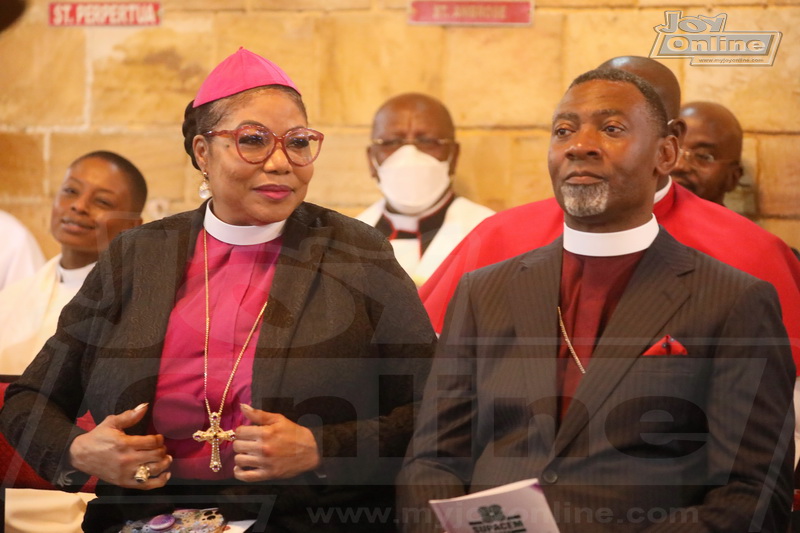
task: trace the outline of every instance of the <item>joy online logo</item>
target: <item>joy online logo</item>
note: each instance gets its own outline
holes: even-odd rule
[[[724,65],[747,66],[772,66],[782,35],[779,31],[751,31],[747,32],[733,31],[724,31],[727,20],[727,14],[722,13],[712,17],[702,15],[682,17],[682,11],[665,11],[666,23],[654,27],[657,36],[649,57],[656,58],[692,58],[691,65],[720,66]]]

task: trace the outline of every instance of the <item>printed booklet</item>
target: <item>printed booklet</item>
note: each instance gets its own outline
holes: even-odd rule
[[[450,499],[430,500],[430,504],[447,533],[558,533],[558,527],[537,479],[533,478]]]

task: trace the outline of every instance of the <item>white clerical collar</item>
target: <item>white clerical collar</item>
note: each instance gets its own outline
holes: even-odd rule
[[[436,212],[449,202],[454,194],[451,190],[432,206],[420,213],[413,215],[407,215],[390,212],[387,207],[385,200],[384,201],[383,215],[391,222],[393,229],[401,231],[414,232],[418,231],[420,220],[429,216]]]
[[[673,183],[670,176],[668,176],[667,184],[656,192],[654,199],[654,203],[657,203],[666,197]]]
[[[86,266],[74,269],[66,269],[60,265],[60,263],[57,264],[57,273],[60,284],[67,288],[80,288],[91,270],[95,267],[96,262],[92,262]]]
[[[204,228],[209,234],[218,240],[233,245],[253,245],[268,242],[276,238],[282,234],[286,220],[262,226],[238,226],[228,224],[218,218],[211,209],[211,201],[207,205],[204,220]]]
[[[602,257],[620,256],[637,252],[647,249],[655,239],[659,231],[659,227],[654,215],[646,224],[635,228],[618,232],[604,233],[592,233],[579,231],[568,227],[565,222],[564,228],[563,245],[564,249],[575,254],[587,256]]]

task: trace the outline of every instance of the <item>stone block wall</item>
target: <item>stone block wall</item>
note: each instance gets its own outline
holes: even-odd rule
[[[795,247],[800,247],[800,38],[800,0],[728,0],[716,2],[641,0],[536,0],[533,25],[521,27],[409,25],[406,0],[162,0],[161,25],[153,27],[53,27],[48,24],[48,0],[29,0],[26,14],[0,37],[0,205],[32,228],[48,257],[58,251],[49,233],[49,207],[54,191],[71,159],[94,149],[111,149],[128,157],[144,171],[152,193],[145,217],[151,219],[197,206],[199,175],[183,151],[180,127],[184,108],[212,67],[242,45],[279,63],[302,89],[312,125],[327,135],[308,199],[353,215],[380,196],[368,172],[365,154],[373,112],[387,98],[403,91],[424,91],[442,99],[454,115],[462,148],[456,186],[462,194],[498,210],[551,196],[546,160],[551,112],[571,79],[614,55],[649,55],[665,10],[680,9],[687,15],[728,13],[726,31],[782,31],[783,39],[773,67],[691,67],[688,60],[663,60],[681,80],[685,100],[714,100],[728,106],[739,118],[745,131],[745,183],[731,197],[730,206],[749,215]]]

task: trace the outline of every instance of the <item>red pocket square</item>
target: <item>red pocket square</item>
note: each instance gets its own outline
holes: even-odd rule
[[[686,348],[678,341],[670,335],[666,335],[648,349],[641,355],[646,356],[682,355],[688,355]]]

